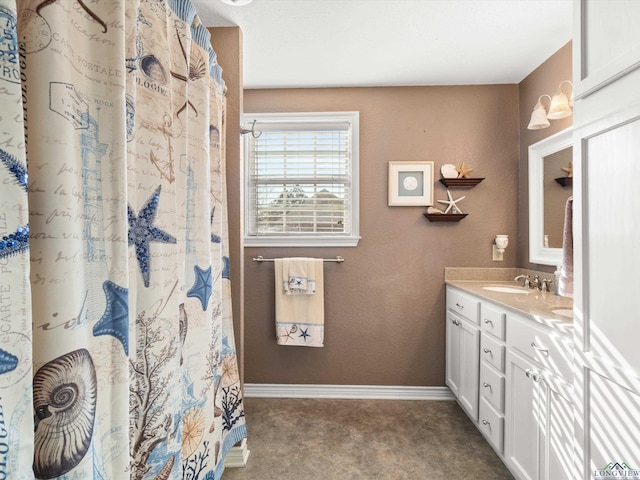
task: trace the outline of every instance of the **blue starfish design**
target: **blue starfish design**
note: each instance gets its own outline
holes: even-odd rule
[[[26,166],[22,165],[18,159],[4,150],[0,149],[0,160],[5,166],[13,176],[17,183],[26,191],[28,186],[28,177],[27,170]]]
[[[187,297],[197,297],[201,302],[203,311],[205,311],[210,297],[212,293],[212,276],[211,274],[212,270],[211,266],[205,270],[196,265],[194,266],[195,276],[195,280],[193,285],[187,293]]]
[[[28,250],[29,246],[29,225],[25,225],[25,226],[17,228],[15,232],[11,233],[0,238],[0,260],[8,257]]]
[[[296,282],[296,286],[299,287],[303,286],[302,285],[302,281],[301,280],[297,280]]]
[[[300,329],[301,331],[301,335],[300,333],[299,337],[303,337],[303,338],[306,343],[306,338],[311,336],[308,332],[308,328],[306,329]]]
[[[224,256],[222,257],[223,263],[223,267],[221,277],[227,279],[227,280],[231,280],[230,275],[230,261],[228,256]]]
[[[221,237],[213,233],[213,231],[211,233],[211,242],[213,243],[220,244],[223,242],[222,241]],[[211,224],[213,230],[213,223],[215,212],[215,207],[212,208],[210,219]]]
[[[18,357],[15,356],[1,349],[0,350],[0,374],[3,374],[12,371],[17,368],[18,362]]]
[[[106,307],[104,313],[98,322],[94,325],[93,332],[94,336],[105,335],[111,335],[120,340],[124,348],[125,354],[128,355],[128,330],[129,326],[128,317],[128,289],[121,287],[107,279],[103,284],[103,288],[106,298]]]
[[[176,244],[176,238],[152,225],[154,224],[157,211],[161,189],[160,185],[148,200],[137,217],[132,208],[128,205],[128,220],[129,224],[128,239],[128,245],[135,245],[136,255],[141,273],[143,277],[145,287],[149,287],[149,265],[150,261],[149,248],[149,243],[152,241],[163,243]]]

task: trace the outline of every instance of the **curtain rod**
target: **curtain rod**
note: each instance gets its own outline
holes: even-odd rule
[[[336,256],[336,258],[325,259],[321,259],[325,262],[335,262],[340,263],[344,262],[344,258],[340,256]],[[252,259],[253,261],[258,262],[273,262],[276,260],[274,259],[266,259],[261,256],[257,256]]]

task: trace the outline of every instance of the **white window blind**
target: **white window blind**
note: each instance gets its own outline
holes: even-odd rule
[[[358,236],[357,219],[357,135],[357,113],[310,114],[244,115],[245,124],[255,122],[254,129],[261,135],[246,135],[245,149],[247,179],[245,244],[252,245],[346,245]]]

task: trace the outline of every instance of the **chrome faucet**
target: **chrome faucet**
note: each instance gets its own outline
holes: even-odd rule
[[[517,275],[519,276],[515,277],[514,281],[519,281],[517,280],[523,279],[523,287],[528,287],[532,288],[531,285],[531,280],[529,276],[530,275]]]
[[[554,281],[550,279],[542,279],[536,274],[533,279],[528,275],[518,275],[513,281],[523,280],[523,287],[528,287],[532,289],[537,289],[544,292],[548,292],[551,291],[549,285]]]
[[[552,279],[542,279],[541,281],[540,290],[544,292],[550,292],[551,290],[549,285],[554,282],[553,281]]]

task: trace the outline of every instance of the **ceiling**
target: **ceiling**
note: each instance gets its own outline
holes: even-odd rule
[[[573,0],[255,0],[247,6],[229,6],[218,0],[192,0],[205,26],[240,26],[243,33],[244,88],[269,88],[489,84],[518,83],[544,61],[571,39]]]

